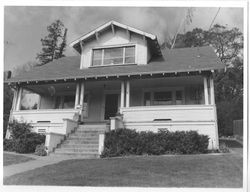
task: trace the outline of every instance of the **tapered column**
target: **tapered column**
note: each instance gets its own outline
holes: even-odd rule
[[[210,97],[211,105],[214,105],[215,103],[214,87],[214,82],[212,77],[209,78],[210,82]]]
[[[24,88],[20,87],[19,86],[17,96],[16,109],[15,107],[16,111],[18,111],[20,110],[21,97],[23,89]]]
[[[123,108],[124,107],[124,103],[125,89],[125,84],[123,80],[121,83],[121,95],[120,104],[120,108]]]
[[[80,83],[77,83],[76,86],[75,101],[75,110],[79,104],[79,97],[80,87]]]
[[[207,81],[207,77],[204,77],[204,95],[205,101],[205,105],[208,105],[208,88]]]
[[[129,107],[130,105],[130,83],[128,80],[126,83],[126,107]]]

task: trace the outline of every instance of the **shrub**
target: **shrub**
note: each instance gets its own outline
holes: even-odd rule
[[[4,139],[3,143],[3,147],[4,151],[15,151],[15,144],[14,140],[10,139]]]
[[[140,155],[144,154],[151,155],[157,155],[173,153],[183,154],[206,153],[208,145],[208,136],[203,135],[199,135],[196,131],[181,131],[171,132],[167,130],[161,130],[157,133],[149,132],[136,132],[135,130],[125,129],[118,129],[106,133],[105,137],[104,146],[104,150],[101,156],[104,157],[108,157],[128,155]]]
[[[19,122],[15,120],[9,123],[9,129],[11,136],[14,140],[20,138],[20,137],[29,133],[31,133],[31,127],[32,129],[31,125],[25,122]]]
[[[14,120],[14,121],[9,124],[9,128],[11,136],[11,140],[12,140],[14,144],[14,148],[13,151],[20,153],[34,153],[37,145],[39,145],[45,142],[45,135],[41,135],[33,132],[31,132],[31,128],[30,124],[23,122],[19,122]]]
[[[229,153],[230,151],[226,144],[223,142],[221,143],[220,143],[219,147],[219,151],[222,153]]]
[[[41,135],[36,133],[28,133],[28,134],[20,136],[16,141],[16,152],[21,153],[34,153],[37,145],[39,145],[45,142],[45,135]]]
[[[37,145],[35,150],[35,154],[39,156],[46,156],[47,155],[46,148],[44,144],[40,144],[42,145]]]

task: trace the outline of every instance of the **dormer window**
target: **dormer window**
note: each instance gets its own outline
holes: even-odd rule
[[[93,49],[92,67],[93,66],[98,66],[113,65],[130,64],[134,64],[135,62],[135,46],[124,46],[122,47],[103,48]]]

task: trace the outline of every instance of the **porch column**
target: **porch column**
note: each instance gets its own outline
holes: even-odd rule
[[[125,89],[125,84],[123,80],[121,83],[121,95],[120,104],[120,108],[123,108],[124,107],[124,103]]]
[[[16,111],[19,111],[20,109],[21,96],[22,94],[23,88],[21,87],[18,88],[17,98],[16,107],[15,106]]]
[[[80,97],[80,103],[81,107],[83,107],[84,95],[84,82],[81,83]]]
[[[14,89],[14,91],[12,92],[14,92],[12,104],[11,110],[14,111],[15,111],[16,107],[17,100],[18,94],[18,89]]]
[[[129,107],[130,105],[130,83],[128,80],[126,83],[126,107]]]
[[[75,108],[76,110],[78,103],[79,105],[79,93],[80,89],[79,91],[80,87],[80,83],[78,83],[76,84],[76,88],[75,101]]]
[[[209,78],[210,82],[210,99],[211,103],[209,104],[214,105],[215,104],[215,100],[214,89],[214,84],[213,77],[211,77]]]
[[[81,108],[80,113],[80,120],[83,121],[83,115],[84,105],[83,107],[84,99],[84,91],[85,87],[84,86],[84,82],[81,82],[80,88],[81,86],[80,91],[80,104]]]
[[[205,105],[208,105],[208,88],[207,81],[207,77],[204,77],[204,95],[205,101]]]

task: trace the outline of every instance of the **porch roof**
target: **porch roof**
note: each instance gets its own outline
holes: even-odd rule
[[[174,49],[170,50],[162,50],[163,56],[152,60],[146,65],[126,65],[99,67],[92,67],[85,69],[80,69],[80,56],[74,56],[61,58],[42,66],[38,66],[31,69],[30,71],[22,73],[5,81],[8,83],[15,82],[40,81],[59,80],[74,79],[91,78],[123,76],[138,75],[158,74],[167,73],[185,72],[206,71],[216,70],[225,68],[225,66],[218,58],[212,47],[208,46],[203,47]]]

